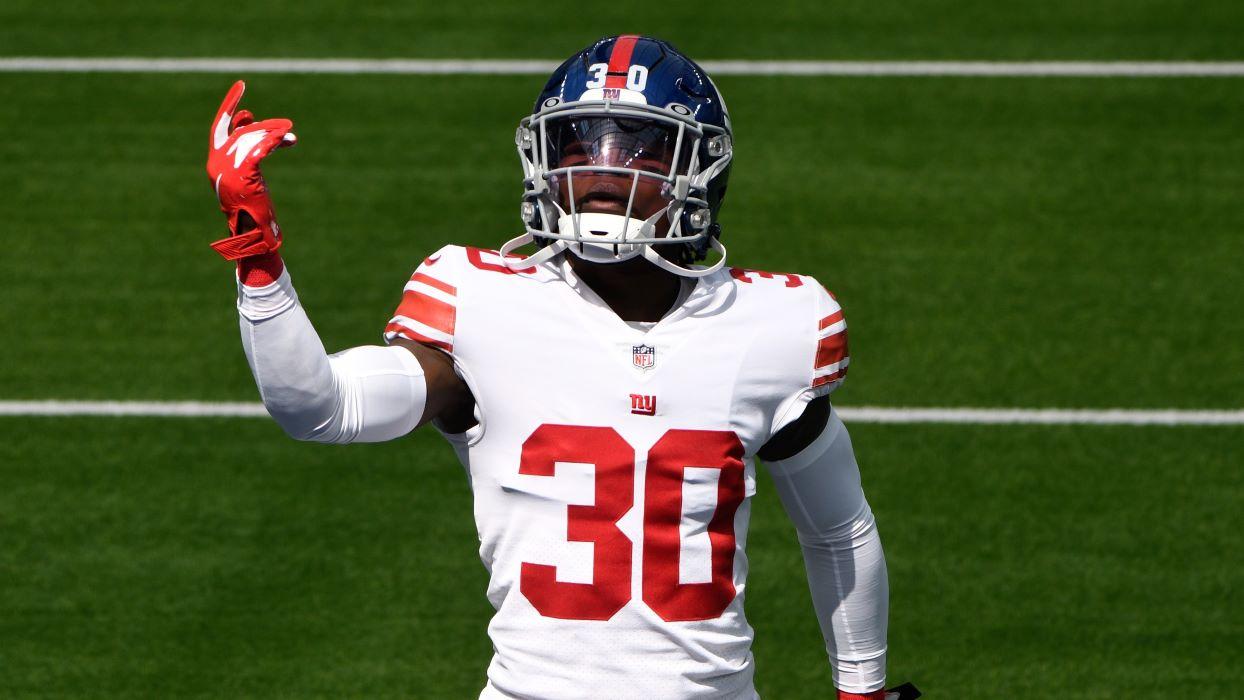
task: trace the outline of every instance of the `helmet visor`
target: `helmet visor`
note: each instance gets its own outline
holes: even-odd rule
[[[686,144],[679,144],[679,129],[675,126],[645,119],[592,116],[551,119],[546,123],[546,158],[550,169],[573,167],[600,167],[623,168],[666,176],[671,176],[686,169],[690,159],[691,148]]]

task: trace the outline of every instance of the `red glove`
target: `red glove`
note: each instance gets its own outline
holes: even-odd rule
[[[291,131],[293,124],[289,119],[268,119],[256,123],[249,110],[234,112],[246,88],[242,80],[233,85],[220,106],[210,134],[207,172],[218,197],[222,211],[226,214],[231,235],[210,245],[227,260],[238,260],[274,252],[281,246],[281,237],[265,182],[259,170],[260,161],[277,148],[296,144],[296,137]]]
[[[865,694],[857,694],[841,690],[837,690],[837,700],[914,700],[922,696],[921,692],[911,683],[904,683],[903,685],[885,690],[879,690]]]

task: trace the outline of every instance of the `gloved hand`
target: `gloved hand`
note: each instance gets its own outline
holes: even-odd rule
[[[880,690],[865,694],[857,694],[839,690],[837,694],[838,700],[914,700],[923,694],[911,683],[904,684],[887,690]]]
[[[211,247],[228,260],[238,260],[277,251],[282,241],[266,184],[259,169],[260,161],[277,148],[295,145],[297,137],[290,131],[294,125],[289,119],[266,119],[257,123],[249,110],[235,111],[245,90],[244,81],[237,81],[225,97],[219,109],[210,134],[207,171],[227,220],[230,231],[230,237],[212,243]]]

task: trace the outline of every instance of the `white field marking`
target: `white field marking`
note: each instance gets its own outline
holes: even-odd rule
[[[909,424],[936,423],[970,424],[1157,425],[1244,425],[1244,410],[1108,409],[912,408],[865,407],[835,407],[847,422]],[[133,416],[158,417],[268,417],[261,403],[234,402],[230,403],[130,401],[0,401],[0,416]]]
[[[0,72],[226,73],[230,74],[289,73],[459,75],[549,75],[559,62],[535,59],[310,59],[208,58],[0,57]],[[1178,61],[817,61],[777,60],[721,60],[701,62],[711,75],[794,76],[944,76],[1017,77],[1244,77],[1244,61],[1212,62]]]
[[[845,421],[865,423],[905,423],[1008,424],[1123,425],[1244,425],[1244,410],[1110,409],[939,408],[835,407]]]
[[[155,417],[265,417],[269,415],[261,403],[239,402],[150,401],[71,401],[47,400],[43,401],[0,401],[0,416],[132,416]]]

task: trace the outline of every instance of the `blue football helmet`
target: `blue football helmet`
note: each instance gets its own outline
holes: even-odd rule
[[[699,66],[663,40],[626,34],[602,39],[566,60],[551,76],[537,100],[532,114],[521,120],[515,136],[524,175],[524,191],[520,212],[527,233],[504,244],[503,254],[532,242],[541,248],[521,265],[542,262],[565,250],[594,262],[618,262],[641,256],[665,270],[694,278],[720,270],[725,258],[717,216],[725,194],[732,155],[732,133],[726,106],[714,84]],[[705,258],[710,248],[717,250],[721,258],[708,268],[690,265]],[[609,203],[582,212],[584,202],[604,199]]]

